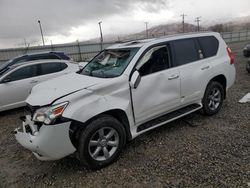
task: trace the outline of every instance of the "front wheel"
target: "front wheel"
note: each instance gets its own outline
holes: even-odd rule
[[[78,152],[79,152],[79,158],[82,163],[86,166],[91,169],[99,169],[108,165],[115,161],[119,156],[122,150],[122,149],[126,142],[126,133],[124,128],[122,124],[118,120],[111,116],[107,115],[104,115],[97,118],[91,122],[81,134]]]
[[[223,87],[220,83],[216,82],[210,82],[207,87],[202,101],[203,107],[201,111],[204,115],[213,115],[217,113],[221,108],[223,103],[224,96],[224,92],[225,92]]]

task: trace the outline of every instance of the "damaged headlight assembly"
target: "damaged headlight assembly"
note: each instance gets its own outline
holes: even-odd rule
[[[58,104],[48,107],[44,107],[37,110],[36,111],[34,114],[32,121],[43,123],[47,125],[53,124],[58,117],[61,116],[67,106],[69,102],[64,102],[59,104]]]

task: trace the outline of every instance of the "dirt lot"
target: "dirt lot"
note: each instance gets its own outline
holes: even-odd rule
[[[179,120],[164,126],[145,134],[129,143],[118,161],[107,168],[97,171],[89,171],[80,166],[79,162],[75,158],[70,157],[54,162],[40,162],[28,151],[23,149],[15,140],[11,132],[16,127],[20,124],[18,117],[25,112],[21,109],[0,113],[0,187],[114,187],[226,187],[250,187],[250,104],[238,104],[240,98],[250,91],[250,75],[245,70],[245,63],[246,59],[243,58],[241,50],[246,43],[236,43],[230,45],[234,52],[236,58],[237,78],[235,85],[229,92],[227,98],[221,111],[216,115],[212,117],[204,117],[197,113],[188,117],[188,121],[198,126],[194,127],[190,126],[183,120]]]

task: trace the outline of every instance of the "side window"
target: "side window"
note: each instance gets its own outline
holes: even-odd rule
[[[68,65],[64,63],[60,63],[61,69],[62,70],[66,69],[68,66]]]
[[[170,59],[169,56],[168,49],[166,45],[162,45],[162,46],[155,47],[146,52],[146,54],[142,57],[137,66],[137,71],[138,69],[140,73],[142,77],[143,76],[160,71],[164,70],[168,68],[170,63],[169,60]]]
[[[175,57],[175,65],[173,66],[178,66],[193,62],[199,60],[199,56],[198,51],[196,47],[195,39],[185,39],[181,40],[177,40],[172,42],[173,49]]]
[[[199,37],[198,40],[203,52],[205,58],[208,58],[216,55],[219,47],[219,43],[218,41],[215,37],[211,36],[206,36],[208,37]]]
[[[41,71],[40,74],[43,75],[54,73],[58,72],[63,70],[62,63],[42,63],[44,64],[40,64]]]
[[[31,66],[27,66],[19,69],[9,75],[9,76],[11,79],[11,81],[15,81],[29,78],[33,77],[38,76],[37,71],[37,65],[33,65]]]

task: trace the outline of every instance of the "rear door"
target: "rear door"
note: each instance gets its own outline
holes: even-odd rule
[[[178,67],[171,68],[171,57],[170,53],[169,46],[164,44],[164,45],[155,46],[149,49],[142,57],[138,63],[136,68],[139,72],[141,77],[141,81],[136,89],[132,89],[132,98],[134,110],[135,120],[137,124],[145,122],[156,117],[166,113],[170,110],[174,108],[179,105],[180,99],[180,83],[179,72]]]
[[[191,38],[187,39],[183,39],[174,41],[171,43],[171,47],[174,53],[174,64],[179,67],[180,72],[181,86],[181,100],[182,104],[186,104],[195,102],[201,99],[203,94],[204,89],[210,76],[210,59],[206,58],[207,54],[205,54],[201,46],[198,38]]]
[[[40,74],[39,80],[40,82],[45,81],[49,79],[51,79],[67,73],[67,71],[64,71],[67,69],[68,65],[66,63],[54,62],[49,62],[47,63],[43,63],[39,65],[39,76]]]

